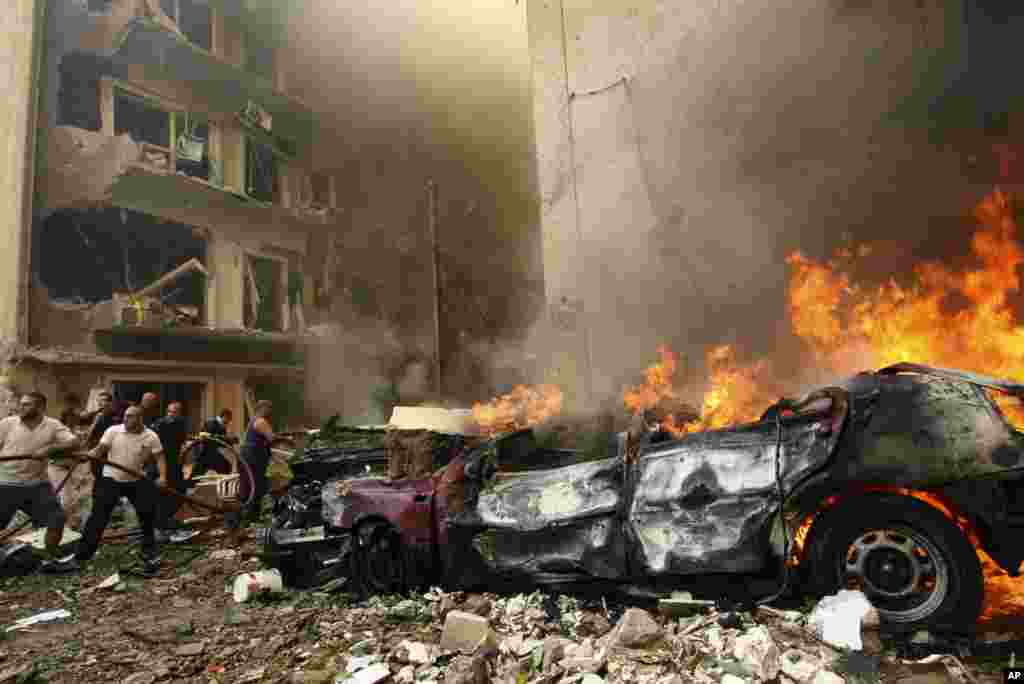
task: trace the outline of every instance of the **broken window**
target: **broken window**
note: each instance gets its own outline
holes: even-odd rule
[[[62,59],[59,68],[59,81],[57,115],[57,126],[72,126],[91,131],[99,131],[102,127],[102,121],[100,105],[100,80],[104,70],[104,58],[82,53],[72,53]]]
[[[211,161],[209,157],[209,124],[191,114],[178,112],[174,116],[176,171],[195,178],[200,178],[204,180],[211,180]]]
[[[246,194],[255,199],[266,202],[274,202],[276,198],[278,171],[277,173],[277,160],[270,147],[247,136],[245,145],[246,149]]]
[[[65,210],[54,213],[41,224],[37,236],[37,274],[52,300],[74,303],[95,303],[114,298],[115,293],[126,295],[140,290],[191,259],[205,262],[205,240],[196,235],[192,227],[167,221],[142,213],[115,208],[94,210]],[[151,304],[163,315],[178,321],[202,321],[207,279],[200,272],[190,271],[153,293]]]
[[[171,157],[171,133],[172,123],[170,114],[160,108],[154,103],[144,98],[136,96],[118,88],[114,95],[114,123],[116,135],[128,134],[135,141],[143,145],[143,162],[158,169],[169,169]]]
[[[216,180],[211,172],[214,165],[209,156],[209,143],[210,125],[202,118],[188,112],[168,112],[152,101],[117,88],[115,92],[114,119],[116,134],[128,133],[134,140],[143,144],[143,161],[156,169],[167,170],[173,162],[175,171],[196,178],[207,180]]]
[[[286,264],[283,260],[252,255],[246,258],[246,267],[244,291],[245,321],[246,327],[272,332],[279,332],[285,329],[284,312],[287,293],[285,275]]]
[[[207,0],[160,0],[160,4],[165,14],[175,22],[180,30],[192,44],[208,51],[212,49],[212,25],[210,8]]]

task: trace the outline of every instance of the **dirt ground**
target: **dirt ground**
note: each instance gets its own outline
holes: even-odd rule
[[[236,604],[229,593],[230,581],[239,574],[260,568],[252,540],[228,549],[223,531],[214,527],[183,544],[164,546],[159,576],[145,579],[137,571],[137,542],[123,539],[106,540],[95,558],[81,574],[57,576],[38,575],[4,580],[0,587],[0,625],[8,626],[20,619],[46,611],[66,609],[72,617],[0,635],[0,683],[8,673],[34,670],[49,682],[145,682],[159,680],[174,682],[236,682],[262,666],[268,676],[273,669],[272,660],[296,646],[316,641],[315,629],[308,629],[314,616],[321,618],[330,612],[323,595],[296,593],[274,603]],[[121,587],[99,589],[95,588],[116,572],[122,579]]]
[[[160,575],[147,579],[135,574],[137,542],[123,538],[106,540],[95,560],[80,574],[57,576],[38,575],[0,580],[0,625],[7,627],[16,621],[48,610],[67,609],[72,617],[12,632],[0,632],[0,684],[122,682],[148,684],[155,682],[195,683],[298,682],[330,684],[353,650],[371,640],[379,652],[389,652],[404,640],[436,645],[440,641],[443,622],[430,616],[429,603],[421,602],[419,617],[392,619],[396,611],[375,599],[358,604],[349,594],[289,590],[272,601],[260,600],[238,605],[229,593],[234,576],[260,568],[251,538],[231,549],[218,520],[206,524],[201,534],[181,544],[164,546]],[[941,666],[930,679],[925,668],[902,669],[883,666],[881,682],[953,682]],[[1009,663],[991,659],[969,663],[966,682],[1001,682],[1000,668]],[[96,588],[117,572],[122,582],[114,587]],[[615,676],[612,681],[648,681]]]

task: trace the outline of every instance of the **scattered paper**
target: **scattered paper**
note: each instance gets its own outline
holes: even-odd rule
[[[115,573],[107,578],[94,588],[101,589],[112,588],[121,582],[120,578],[119,573]]]
[[[71,613],[64,609],[60,609],[41,613],[19,620],[12,625],[6,628],[6,632],[22,629],[38,624],[71,617]]]
[[[810,616],[809,624],[821,639],[837,647],[858,651],[863,648],[861,636],[862,620],[873,607],[862,592],[854,590],[841,590],[836,594],[822,598]]]
[[[261,668],[253,670],[247,672],[238,680],[239,684],[246,684],[250,682],[254,682],[260,680],[263,676],[266,668]]]
[[[15,541],[30,545],[34,548],[41,550],[45,550],[45,541],[46,529],[39,529],[13,537]],[[81,534],[67,527],[65,527],[60,544],[61,546],[69,544],[77,541],[81,538]]]

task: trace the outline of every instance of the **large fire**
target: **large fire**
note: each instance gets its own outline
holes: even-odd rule
[[[840,375],[903,361],[964,369],[999,377],[1024,378],[1024,328],[1017,319],[1011,298],[1022,289],[1017,270],[1024,262],[1024,249],[1018,241],[1013,207],[1009,196],[997,189],[980,201],[973,214],[979,226],[971,241],[971,255],[978,265],[958,272],[941,263],[929,262],[914,266],[912,282],[900,284],[894,278],[875,287],[856,283],[852,275],[853,267],[873,254],[870,245],[840,248],[829,261],[814,260],[797,251],[786,257],[791,270],[787,301],[792,331],[811,348],[818,368]],[[727,345],[711,348],[705,358],[709,379],[701,401],[700,420],[665,426],[678,434],[724,426],[757,417],[779,395],[768,392],[767,383],[771,375],[767,362],[739,364],[734,347]],[[660,361],[646,370],[644,384],[624,391],[625,408],[635,413],[688,392],[673,383],[679,359],[668,347],[660,347]],[[1024,425],[1024,410],[1018,401],[998,394],[993,397],[1014,424]]]
[[[559,386],[547,384],[536,386],[521,385],[514,387],[511,393],[498,397],[486,403],[477,403],[471,408],[474,421],[482,433],[491,436],[537,425],[559,414],[562,408],[563,394]]]
[[[793,330],[810,346],[820,366],[837,371],[850,371],[864,357],[876,367],[902,362],[961,368],[999,377],[1024,378],[1024,327],[1019,324],[1010,298],[1021,290],[1017,269],[1024,263],[1024,249],[1016,239],[1017,228],[1010,198],[997,189],[978,204],[973,215],[980,225],[971,241],[971,252],[978,266],[958,272],[940,263],[925,263],[915,266],[913,282],[902,285],[893,280],[873,288],[854,284],[848,272],[853,263],[871,252],[843,250],[829,263],[817,262],[796,252],[786,260],[792,269],[788,301]],[[1012,421],[1024,421],[1024,413],[1016,402],[1001,396],[997,399]]]

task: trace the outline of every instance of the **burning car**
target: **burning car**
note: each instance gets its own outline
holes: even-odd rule
[[[775,576],[768,594],[779,595],[788,587],[815,595],[850,587],[862,589],[889,624],[954,624],[976,620],[985,594],[977,547],[1016,577],[1024,552],[1016,540],[1024,521],[1024,435],[1011,427],[990,392],[1024,398],[1024,385],[957,371],[902,364],[859,375],[796,401],[779,401],[756,422],[662,441],[620,433],[613,456],[575,463],[572,454],[548,454],[564,464],[508,473],[504,463],[531,453],[529,432],[478,444],[465,443],[449,453],[450,461],[423,477],[334,479],[321,486],[322,516],[315,528],[270,530],[266,543],[284,567],[314,547],[335,570],[372,592],[397,591],[417,584],[438,583],[463,590],[504,589],[519,585],[560,587],[646,585],[659,592],[714,577]]]

